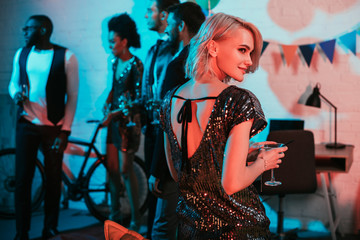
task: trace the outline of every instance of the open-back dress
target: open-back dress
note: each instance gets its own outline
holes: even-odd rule
[[[181,221],[179,232],[181,239],[270,239],[269,220],[265,214],[265,209],[254,186],[252,185],[232,195],[227,195],[221,184],[222,169],[225,147],[231,129],[236,125],[254,118],[249,138],[263,130],[267,124],[258,99],[249,91],[233,86],[229,86],[221,92],[218,96],[199,99],[187,99],[174,95],[177,89],[170,91],[164,99],[161,111],[161,122],[170,142],[172,159],[179,178],[178,184],[180,197],[177,208],[177,213]],[[171,102],[173,98],[183,99],[184,103],[178,115],[178,121],[182,123],[182,139],[187,139],[187,122],[191,113],[191,101],[205,101],[209,99],[215,99],[215,103],[199,146],[192,156],[187,157],[187,144],[185,140],[180,144],[172,128],[171,121]],[[181,151],[186,149],[186,155]]]

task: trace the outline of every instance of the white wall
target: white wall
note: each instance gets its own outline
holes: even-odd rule
[[[242,0],[221,0],[213,10],[239,16],[257,25],[262,33],[264,40],[271,42],[262,57],[259,71],[248,76],[243,86],[251,90],[260,98],[267,118],[300,118],[305,120],[305,128],[315,131],[315,142],[329,142],[334,137],[330,124],[330,108],[324,103],[322,109],[314,109],[297,103],[303,94],[308,95],[316,82],[321,82],[321,92],[338,106],[338,141],[355,145],[354,162],[349,174],[340,173],[332,175],[342,216],[341,227],[345,232],[353,232],[360,228],[360,153],[358,149],[360,145],[360,70],[359,50],[356,56],[345,51],[337,45],[333,64],[315,52],[310,68],[303,64],[297,55],[289,67],[283,63],[278,44],[305,44],[333,39],[351,30],[360,23],[360,1],[354,0],[305,1],[270,0],[246,1]],[[80,83],[79,102],[72,135],[86,139],[90,136],[92,127],[84,124],[85,119],[102,117],[101,108],[111,85],[109,55],[107,48],[107,19],[117,13],[128,12],[136,21],[141,38],[142,48],[133,52],[144,61],[147,49],[156,41],[156,34],[147,30],[144,17],[147,0],[7,0],[3,0],[0,9],[0,29],[2,34],[0,45],[0,94],[6,94],[12,68],[12,59],[16,50],[23,45],[22,34],[20,30],[29,16],[35,14],[46,14],[52,18],[55,27],[52,40],[69,48],[78,56],[80,67]],[[321,229],[325,226],[315,220],[328,221],[322,198],[316,195],[306,196],[301,195],[294,197],[287,197],[285,213],[288,221],[303,227]],[[267,133],[265,130],[256,140],[264,139]],[[271,207],[277,204],[269,202]],[[2,124],[6,121],[2,118]]]

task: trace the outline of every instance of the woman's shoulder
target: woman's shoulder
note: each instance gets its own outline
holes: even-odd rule
[[[178,86],[168,91],[165,95],[163,99],[163,101],[165,101],[169,102],[173,96],[174,96],[176,91],[181,87],[181,86],[182,85]]]
[[[144,68],[143,65],[143,63],[138,57],[134,55],[133,58],[135,59],[133,60],[131,66],[132,64],[132,69],[137,71],[140,72],[141,76]]]
[[[264,115],[262,109],[260,102],[256,96],[249,90],[232,85],[223,91],[219,100],[220,104],[220,107],[225,108],[231,109],[236,113],[249,111],[249,109],[251,109],[257,112],[262,116]]]
[[[237,86],[235,85],[231,85],[225,89],[227,91],[232,94],[236,95],[241,94],[248,94],[252,92],[248,90]]]
[[[232,85],[223,91],[225,97],[230,97],[234,99],[235,100],[245,100],[249,99],[249,100],[257,102],[259,101],[257,97],[251,91],[247,89],[241,88],[237,86],[233,85]]]
[[[134,55],[133,58],[134,56],[134,64],[138,65],[143,66],[143,63],[140,58]]]
[[[175,95],[180,96],[186,99],[196,99],[210,97],[216,97],[220,96],[223,91],[229,86],[221,82],[212,84],[206,83],[200,83],[193,79],[190,79],[190,80],[183,84],[178,88],[176,90]]]
[[[221,101],[223,102],[222,109],[226,108],[231,124],[231,128],[234,126],[250,119],[254,119],[254,121],[251,130],[251,137],[263,130],[266,126],[266,122],[264,114],[260,103],[256,96],[249,90],[235,86],[232,86],[228,88],[226,93],[224,94],[225,100]]]
[[[173,89],[168,91],[165,95],[161,103],[161,110],[160,110],[162,118],[163,119],[167,118],[168,114],[170,114],[170,108],[171,100],[175,92],[179,87],[179,86]]]

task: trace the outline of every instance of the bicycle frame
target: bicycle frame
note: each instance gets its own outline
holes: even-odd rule
[[[107,165],[106,154],[101,154],[95,144],[95,140],[99,131],[103,126],[97,121],[87,121],[98,123],[90,142],[70,137],[69,142],[81,148],[81,153],[72,154],[80,157],[82,162],[78,167],[79,173],[73,175],[69,167],[69,172],[63,164],[62,172],[62,180],[65,187],[64,198],[62,202],[65,208],[68,207],[68,201],[78,201],[84,199],[87,208],[92,215],[101,221],[108,219],[111,206],[109,183],[109,175]],[[11,184],[15,177],[15,148],[6,149],[0,150],[1,165],[10,167],[8,171],[0,171],[0,176],[1,180],[0,184],[9,188],[2,188],[6,191],[3,193],[8,195],[7,199],[13,198],[14,193],[12,189],[7,184]],[[141,215],[147,210],[147,202],[149,194],[147,181],[148,177],[145,170],[145,164],[140,158],[135,156],[134,161],[134,171],[138,180],[139,198],[141,202],[140,209]],[[44,198],[46,178],[43,163],[37,158],[35,172],[37,172],[37,179],[39,179],[33,187],[35,190],[32,201],[32,210],[37,209],[41,204]],[[124,194],[120,194],[119,198],[120,206],[119,210],[123,218],[124,222],[130,221],[131,215],[129,199],[125,190]],[[15,217],[15,210],[13,202],[9,205],[6,201],[0,201],[0,217],[12,218]],[[88,162],[90,158],[95,159],[95,161]]]
[[[106,157],[106,155],[100,153],[100,152],[96,146],[95,147],[95,143],[99,130],[103,127],[100,122],[96,129],[90,142],[83,140],[71,137],[70,136],[68,142],[77,145],[81,146],[85,146],[89,149],[85,150],[84,159],[77,177],[75,177],[75,182],[71,181],[70,177],[65,173],[64,169],[63,168],[62,175],[62,179],[65,184],[68,188],[69,198],[72,200],[80,200],[82,197],[82,192],[84,191],[83,186],[83,181],[85,178],[85,168],[87,165],[89,159],[92,152],[94,152],[97,158],[97,161],[105,161]],[[96,121],[87,121],[90,122],[98,122]],[[80,196],[76,195],[80,193]]]

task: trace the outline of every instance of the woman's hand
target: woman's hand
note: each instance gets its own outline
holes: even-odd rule
[[[282,158],[285,156],[284,152],[287,151],[288,147],[286,146],[278,148],[273,148],[268,150],[262,149],[260,149],[260,152],[256,161],[261,161],[263,162],[264,170],[265,171],[275,168],[279,168],[279,164],[283,163],[282,162],[281,158]]]
[[[17,92],[14,97],[15,104],[21,106],[22,106],[24,102],[28,99],[26,95],[25,95],[21,92]]]
[[[264,141],[262,142],[250,142],[249,145],[249,150],[248,152],[249,154],[254,151],[260,149],[261,146],[267,144],[276,144],[276,142],[272,141]]]
[[[108,114],[110,110],[110,103],[105,102],[105,103],[102,109],[103,115],[106,117]]]
[[[101,125],[105,127],[106,126],[108,126],[112,118],[112,114],[107,114],[109,115],[105,115],[104,119],[102,121]]]
[[[157,197],[161,196],[162,192],[159,188],[160,179],[155,177],[156,176],[150,175],[149,179],[148,180],[148,185],[150,192],[151,192]]]
[[[261,142],[250,142],[249,144],[249,148],[248,152],[247,161],[248,163],[253,162],[256,160],[259,154],[261,146],[265,145],[266,144],[274,144],[277,142],[271,141],[265,141]]]

